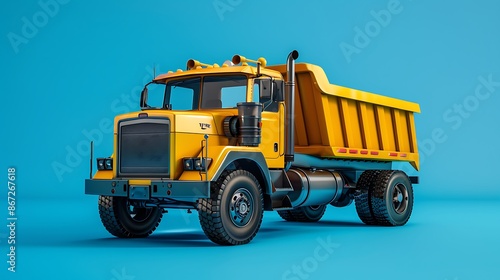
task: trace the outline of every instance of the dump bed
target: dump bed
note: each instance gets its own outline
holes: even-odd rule
[[[322,157],[367,160],[390,161],[406,161],[419,170],[419,161],[414,120],[414,113],[419,113],[420,109],[418,104],[345,87],[330,84],[322,68],[314,65],[301,63],[296,65],[295,122],[295,152]],[[285,65],[267,67],[279,71],[286,77],[286,69]]]

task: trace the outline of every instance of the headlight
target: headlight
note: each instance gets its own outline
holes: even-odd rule
[[[198,170],[202,169],[202,160],[200,158],[196,158],[195,160],[194,158],[194,167],[197,171]]]
[[[112,159],[109,158],[105,160],[105,168],[108,170],[112,170],[113,166],[113,164]]]
[[[191,158],[185,158],[183,161],[184,170],[193,170],[193,159]]]
[[[98,170],[112,170],[113,168],[113,162],[112,158],[97,158],[97,166]]]
[[[196,157],[198,158],[184,158],[183,161],[183,166],[185,171],[189,171],[193,170],[202,171],[206,169],[211,165],[212,159],[210,158],[200,158]]]
[[[97,166],[98,170],[104,170],[104,159],[97,159]]]

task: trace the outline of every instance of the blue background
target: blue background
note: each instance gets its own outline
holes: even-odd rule
[[[415,279],[459,279],[500,278],[498,252],[500,186],[496,177],[499,167],[498,156],[500,85],[486,87],[481,80],[500,81],[500,39],[498,35],[500,3],[492,0],[472,1],[394,1],[250,1],[246,0],[172,1],[8,1],[0,11],[1,87],[1,143],[0,172],[12,166],[17,169],[18,229],[18,273],[6,274],[7,264],[0,265],[1,279],[29,279],[54,275],[55,279],[127,279],[122,275],[133,275],[138,280],[160,275],[169,279],[201,276],[226,278],[237,269],[244,272],[240,278],[280,279],[292,265],[306,262],[318,244],[317,238],[331,237],[339,245],[325,262],[320,262],[307,279],[358,279],[375,278],[396,279],[403,274]],[[416,119],[421,158],[421,172],[415,173],[406,165],[397,166],[420,178],[422,183],[415,187],[416,201],[414,214],[408,225],[400,228],[376,228],[362,226],[352,205],[344,209],[330,208],[323,222],[313,225],[298,225],[281,222],[276,213],[267,212],[260,232],[250,245],[235,247],[214,247],[203,235],[194,212],[191,216],[179,211],[170,211],[157,233],[147,240],[115,240],[104,231],[97,215],[96,197],[83,196],[83,180],[88,177],[88,140],[96,140],[95,155],[106,156],[112,152],[112,131],[109,123],[116,114],[137,110],[137,98],[144,83],[151,79],[154,66],[157,73],[184,68],[187,60],[192,58],[209,63],[222,63],[236,53],[252,58],[266,57],[269,64],[284,63],[286,56],[293,48],[301,52],[298,61],[321,65],[332,83],[417,102],[423,111]],[[7,251],[5,226],[1,228],[0,250]],[[0,192],[3,212],[7,215],[6,190]],[[377,20],[392,5],[391,19]],[[341,48],[348,44],[357,50],[348,56]],[[358,32],[367,34],[363,41]]]

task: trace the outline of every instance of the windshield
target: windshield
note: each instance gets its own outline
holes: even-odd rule
[[[170,109],[175,110],[192,110],[198,108],[198,104],[200,88],[200,84],[201,78],[192,78],[188,79],[171,81],[167,83],[166,89],[165,100],[165,104],[169,104]]]
[[[225,108],[232,108],[236,107],[237,103],[246,101],[247,84],[247,80],[246,76],[210,76],[204,78],[201,107],[202,109]]]
[[[202,87],[202,78],[198,77],[179,80],[170,81],[165,84],[157,83],[150,84],[148,87],[148,99],[147,101],[149,108],[159,108],[175,110],[194,110],[199,108],[204,109],[229,108],[235,108],[238,102],[245,102],[247,91],[247,77],[242,74],[237,76],[212,76],[204,77]],[[199,101],[201,95],[201,103]]]

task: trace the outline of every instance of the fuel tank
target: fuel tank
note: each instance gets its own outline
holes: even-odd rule
[[[294,191],[288,194],[293,207],[311,206],[328,204],[333,203],[341,199],[343,195],[345,182],[339,172],[331,170],[321,169],[310,169],[292,168],[287,171],[287,175]]]

